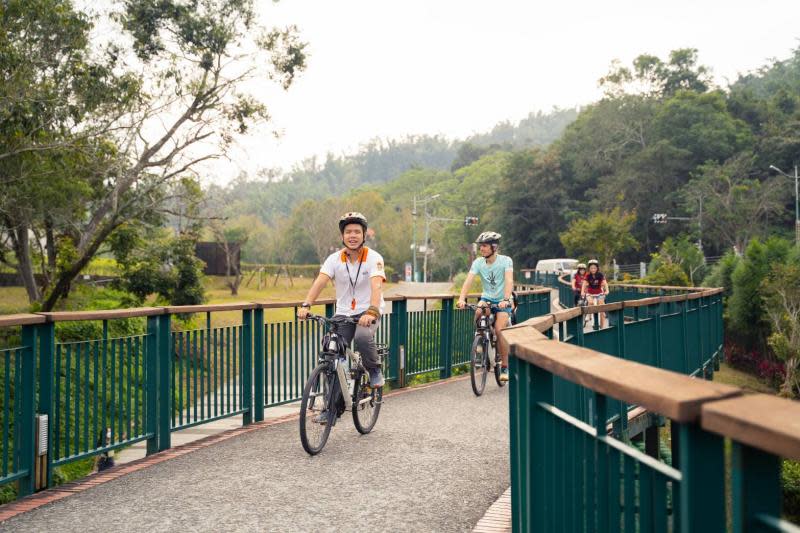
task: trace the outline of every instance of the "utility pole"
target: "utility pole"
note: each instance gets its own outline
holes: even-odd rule
[[[796,245],[800,243],[800,208],[798,192],[798,183],[800,179],[798,175],[798,168],[795,164],[794,171],[794,176],[789,175],[773,165],[769,165],[771,169],[795,181],[795,237]]]
[[[698,247],[703,257],[705,263],[705,256],[703,248],[702,235],[702,228],[703,206],[703,197],[704,196],[700,195],[699,200],[699,209],[698,222],[699,230],[698,243]]]
[[[417,215],[416,200],[416,194],[413,198],[412,223],[412,250],[413,262],[412,277],[412,281],[417,281],[417,255],[416,232],[416,219]]]
[[[423,282],[426,283],[428,282],[427,266],[428,260],[429,245],[429,241],[430,219],[427,212],[427,203],[425,209],[425,235],[424,240],[425,246],[423,262]]]
[[[432,201],[440,197],[440,194],[436,194],[418,201],[416,194],[413,198],[413,209],[412,213],[413,221],[412,233],[413,263],[413,277],[414,281],[418,281],[417,259],[417,254],[418,248],[416,238],[416,219],[418,215],[417,204],[420,204],[424,206],[424,214],[426,219],[425,242],[425,247],[423,281],[424,283],[427,278],[427,241],[429,237],[428,233],[429,225],[428,220],[427,206],[428,202]]]

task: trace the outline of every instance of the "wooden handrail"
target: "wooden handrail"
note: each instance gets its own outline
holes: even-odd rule
[[[162,307],[142,307],[126,309],[89,311],[68,311],[35,313],[45,318],[47,322],[76,321],[119,319],[160,315],[166,313],[166,308]]]
[[[222,311],[251,310],[257,308],[257,304],[253,302],[233,302],[231,303],[208,304],[177,306],[170,306],[164,307],[167,313],[174,314],[183,314]]]
[[[737,387],[696,379],[677,373],[622,359],[577,346],[548,339],[533,327],[515,327],[502,331],[500,335],[509,346],[511,355],[533,364],[569,381],[630,404],[640,405],[651,411],[662,414],[678,422],[695,422],[700,416],[702,405],[708,402],[738,396],[743,393]],[[550,320],[542,320],[537,326],[546,326]]]
[[[754,394],[705,404],[702,408],[701,423],[703,429],[728,437],[734,440],[785,458],[800,460],[800,402],[765,394]]]
[[[26,313],[20,313],[22,314],[0,315],[0,327],[8,327],[37,324],[41,324],[46,322],[46,318],[41,315]]]

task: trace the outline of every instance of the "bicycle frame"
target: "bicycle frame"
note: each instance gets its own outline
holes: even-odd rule
[[[322,326],[327,328],[327,332],[330,336],[328,344],[319,354],[318,361],[332,366],[332,371],[335,376],[339,391],[342,395],[346,411],[352,411],[353,396],[356,379],[352,376],[349,385],[346,373],[351,372],[351,368],[361,372],[366,372],[359,354],[348,347],[342,352],[335,336],[340,336],[336,323],[324,317],[309,314],[308,319],[317,320]],[[331,393],[335,395],[335,386]],[[337,398],[330,398],[332,403]]]

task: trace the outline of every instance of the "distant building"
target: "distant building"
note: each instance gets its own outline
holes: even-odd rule
[[[199,242],[196,244],[195,255],[206,264],[202,273],[209,275],[214,275],[223,276],[228,274],[226,256],[224,248],[221,243],[213,242]],[[240,243],[229,243],[229,247],[232,255],[232,264],[241,270],[241,247]]]

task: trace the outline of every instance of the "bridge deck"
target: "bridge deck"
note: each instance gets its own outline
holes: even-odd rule
[[[499,389],[490,381],[482,398],[474,398],[468,380],[458,379],[388,397],[374,432],[366,437],[357,434],[349,417],[335,427],[324,451],[318,457],[308,457],[300,446],[296,420],[254,431],[133,473],[21,515],[2,524],[3,530],[158,531],[191,530],[281,531],[398,530],[469,531],[509,485],[507,388]]]

